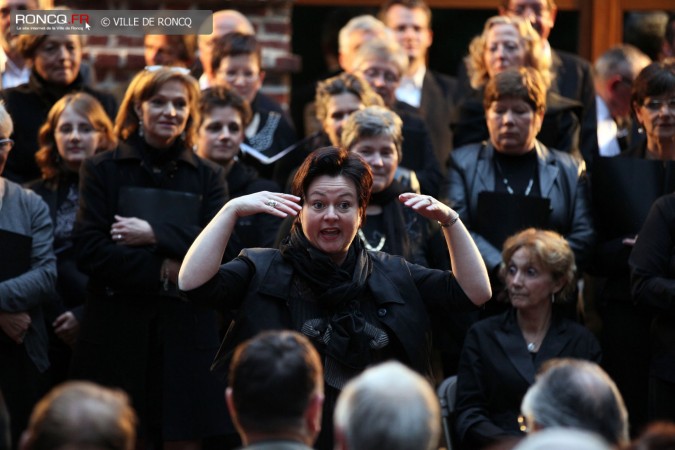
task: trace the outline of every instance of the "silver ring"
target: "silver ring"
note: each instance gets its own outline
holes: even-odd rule
[[[122,235],[120,234],[116,234],[115,237],[116,240],[120,240],[122,239]]]
[[[275,208],[278,204],[278,202],[274,200],[270,199],[265,204],[268,206]]]

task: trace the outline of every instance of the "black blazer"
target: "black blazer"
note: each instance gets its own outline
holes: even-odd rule
[[[430,133],[425,122],[414,107],[404,102],[396,101],[393,110],[402,120],[402,133],[403,137],[401,166],[415,171],[420,183],[422,193],[436,197],[438,196],[443,177],[438,160],[435,155]]]
[[[456,404],[456,431],[465,449],[477,449],[505,436],[521,434],[517,421],[523,396],[534,380],[536,373],[544,362],[552,358],[569,357],[585,359],[600,363],[601,349],[593,334],[586,327],[562,317],[554,311],[550,328],[534,358],[527,350],[525,341],[517,322],[515,309],[511,308],[502,314],[479,321],[468,332],[460,358]]]
[[[593,78],[590,63],[571,53],[551,49],[552,71],[555,76],[550,89],[562,96],[580,102],[583,107],[580,118],[581,125],[580,142],[580,150],[589,167],[593,157],[598,154],[597,127],[597,118]]]

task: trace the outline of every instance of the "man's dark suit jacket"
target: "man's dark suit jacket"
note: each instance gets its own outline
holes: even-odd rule
[[[593,157],[598,154],[596,105],[594,85],[590,65],[587,61],[573,54],[552,49],[552,67],[555,77],[550,89],[564,97],[579,101],[583,106],[581,119],[580,150],[589,167]]]
[[[423,80],[420,106],[419,110],[426,123],[429,130],[435,153],[443,172],[446,170],[450,153],[453,147],[452,141],[453,137],[450,128],[450,120],[454,105],[454,98],[458,81],[453,77],[427,70]]]

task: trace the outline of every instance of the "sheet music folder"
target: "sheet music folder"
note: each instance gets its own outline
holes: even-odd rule
[[[549,228],[550,198],[532,197],[523,195],[484,191],[478,194],[477,218],[475,230],[496,247],[500,249],[507,238],[516,233],[530,227],[541,228],[545,229]]]
[[[635,234],[640,230],[654,201],[661,196],[675,191],[675,163],[668,162],[618,157],[599,157],[594,161],[592,185],[594,201],[596,227],[602,236],[609,238],[615,238]]]
[[[199,224],[202,196],[193,193],[161,189],[124,186],[120,188],[118,200],[118,215],[126,217],[136,217],[151,222],[164,222],[186,226]]]
[[[0,230],[0,260],[0,282],[16,277],[30,270],[31,266],[32,237],[25,235],[1,229]]]
[[[8,280],[19,276],[29,271],[31,267],[32,241],[32,237],[6,230],[0,229],[0,282]],[[13,341],[4,333],[0,331],[0,342],[13,343]]]

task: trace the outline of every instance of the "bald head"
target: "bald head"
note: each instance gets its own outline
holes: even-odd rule
[[[236,32],[253,35],[255,34],[255,29],[249,20],[240,12],[232,9],[216,11],[213,15],[213,29],[211,34],[200,34],[198,42],[199,50],[199,56],[204,72],[211,81],[212,77],[211,62],[212,54],[212,47],[215,40],[220,37],[232,32]]]

